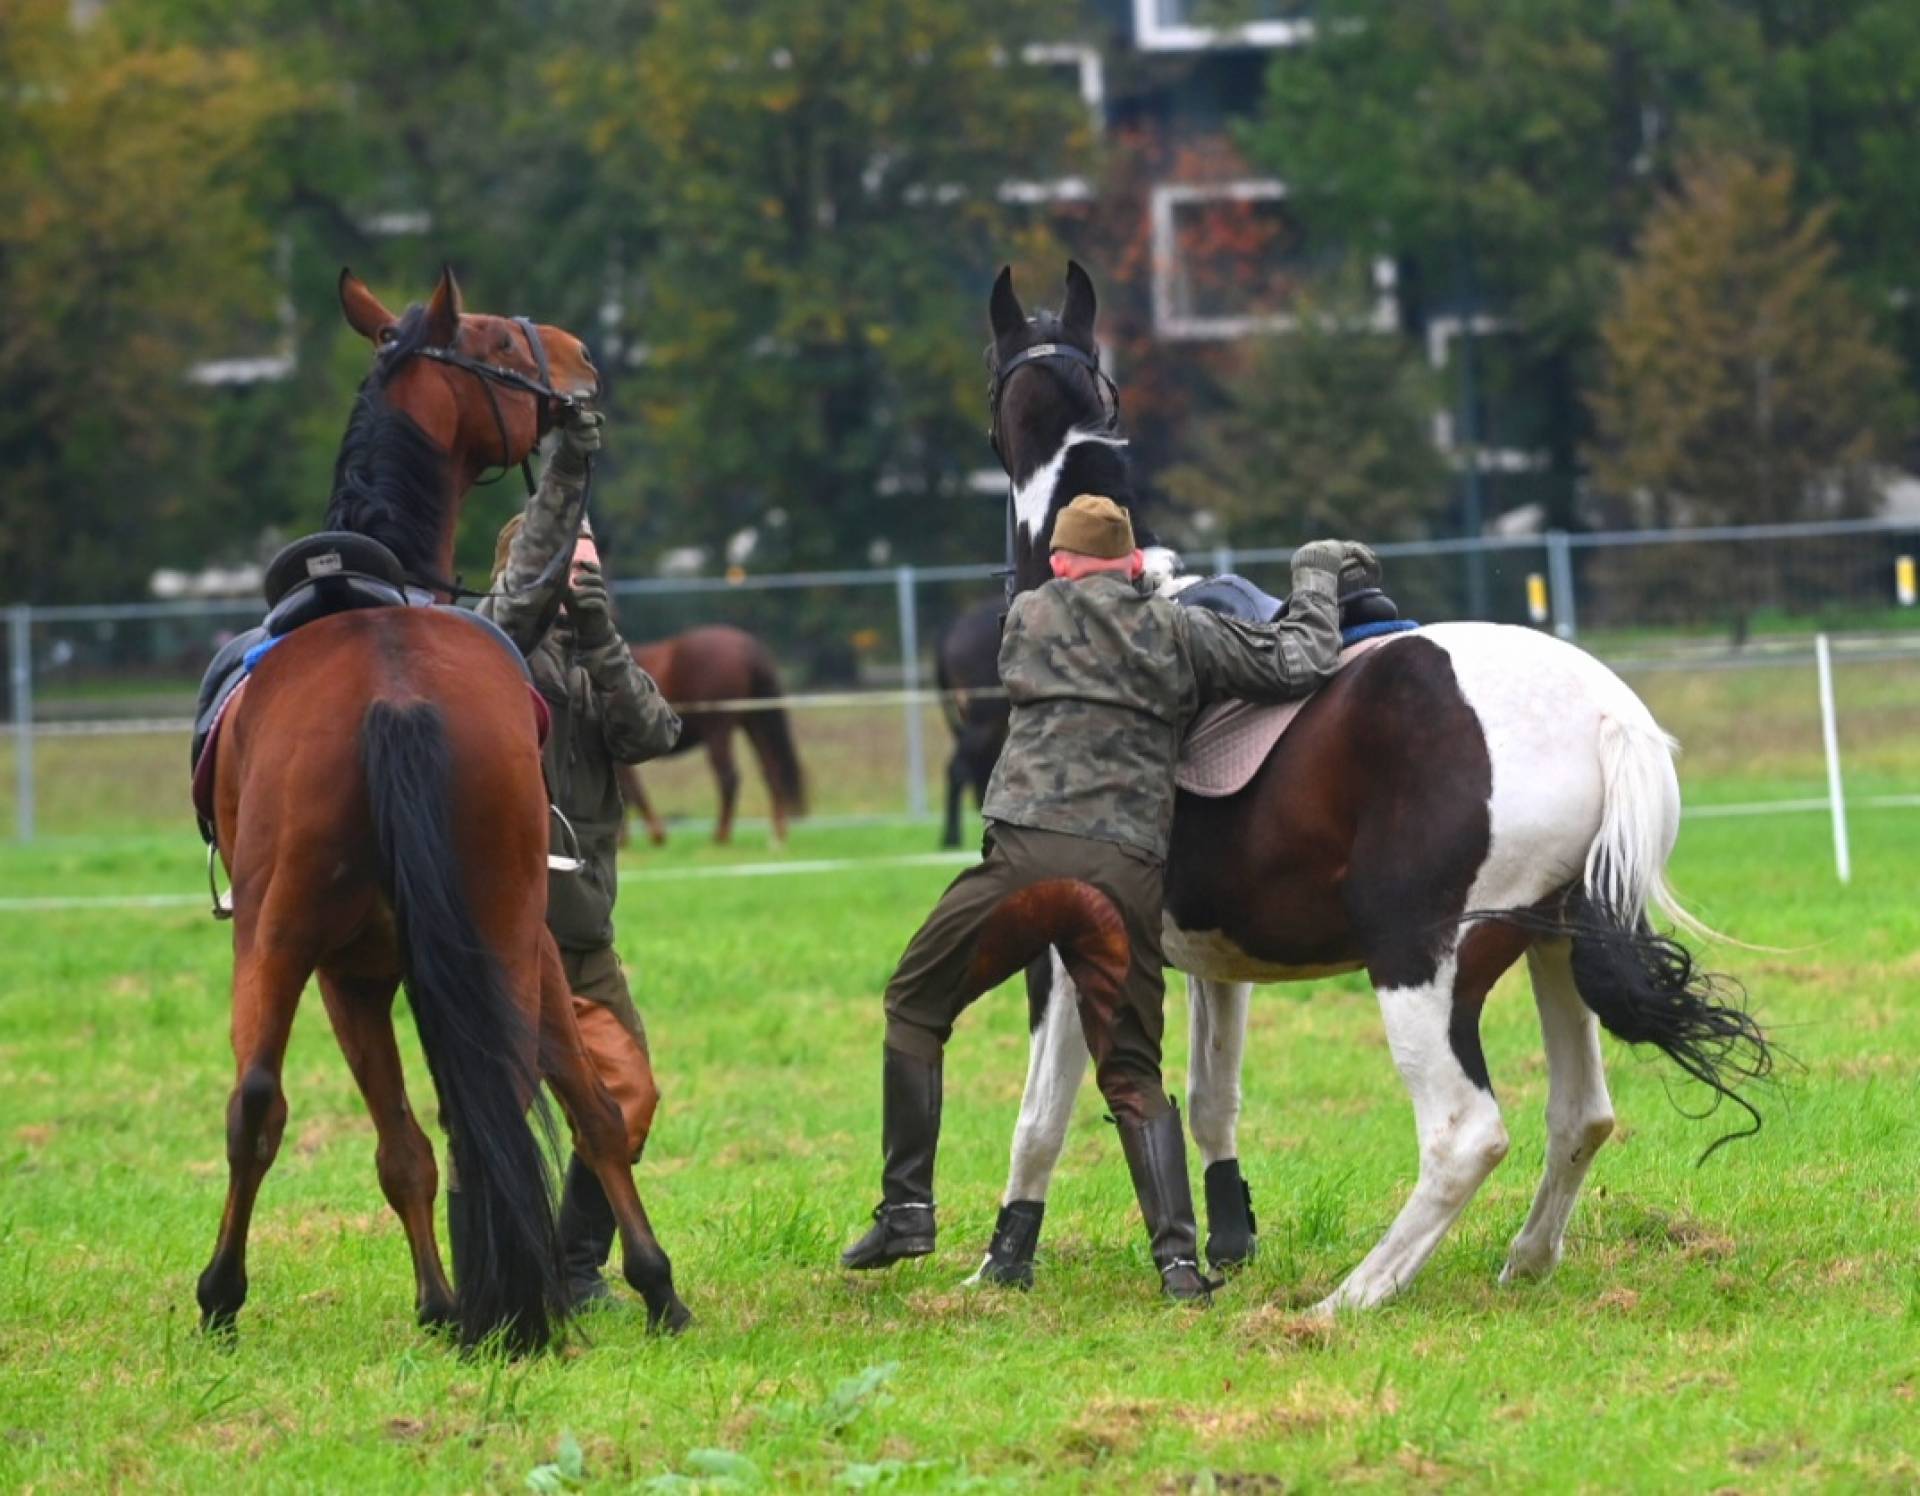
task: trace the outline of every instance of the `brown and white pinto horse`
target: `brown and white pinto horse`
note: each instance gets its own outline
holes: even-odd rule
[[[774,845],[785,844],[789,819],[806,814],[806,785],[788,714],[777,702],[784,695],[776,664],[764,643],[745,630],[725,625],[697,627],[662,641],[633,645],[632,654],[682,716],[683,732],[670,757],[703,747],[719,787],[720,808],[713,832],[716,844],[730,841],[741,778],[731,746],[736,729],[744,731],[753,747],[769,793]],[[640,812],[655,846],[666,843],[666,828],[646,797],[637,768],[627,764],[618,771],[624,800]]]
[[[315,974],[333,1027],[377,1128],[379,1180],[408,1237],[421,1322],[454,1324],[469,1345],[497,1332],[515,1350],[547,1343],[559,1300],[555,1217],[545,1164],[527,1115],[544,1072],[572,1120],[576,1148],[594,1169],[620,1221],[627,1279],[645,1296],[653,1322],[678,1328],[688,1318],[633,1184],[619,1113],[594,1076],[577,1031],[558,954],[545,928],[549,814],[527,681],[498,638],[446,608],[388,607],[324,616],[289,633],[258,665],[229,709],[214,769],[214,816],[234,895],[233,1043],[238,1073],[226,1115],[230,1185],[216,1247],[197,1289],[204,1325],[230,1331],[247,1294],[246,1238],[258,1191],[279,1146],[289,1111],[280,1073],[304,983]],[[359,392],[338,460],[327,524],[382,540],[417,582],[444,592],[462,500],[484,467],[521,461],[545,430],[552,401],[591,398],[599,383],[583,345],[561,329],[462,312],[452,273],[444,272],[428,303],[396,318],[346,272],[339,288],[347,321],[376,345],[375,368]],[[434,1237],[434,1156],[407,1095],[390,1017],[394,997],[404,983],[434,1080],[465,1207],[449,1219],[458,1285],[450,1289]]]
[[[1165,950],[1191,981],[1190,1125],[1207,1166],[1210,1258],[1245,1261],[1256,1243],[1234,1135],[1250,985],[1365,969],[1376,989],[1392,1054],[1413,1100],[1420,1158],[1416,1189],[1383,1238],[1319,1308],[1368,1307],[1407,1286],[1509,1145],[1478,1037],[1480,1010],[1495,980],[1524,954],[1529,964],[1550,1073],[1545,1175],[1501,1280],[1550,1272],[1589,1163],[1614,1126],[1597,1031],[1660,1048],[1694,1078],[1757,1115],[1730,1088],[1769,1069],[1768,1041],[1721,981],[1698,970],[1686,948],[1650,928],[1650,904],[1697,932],[1663,878],[1681,810],[1669,739],[1624,682],[1579,649],[1532,630],[1467,622],[1394,635],[1346,667],[1306,705],[1248,785],[1226,799],[1179,795],[1165,883]],[[1070,265],[1062,313],[1026,316],[1003,270],[990,298],[995,442],[1010,479],[1009,553],[1017,590],[1042,583],[1056,511],[1082,491],[1131,500],[1124,445],[1097,377],[1094,288],[1083,270]],[[978,1277],[1027,1283],[1045,1195],[1087,1059],[1067,975],[1055,958],[1052,980],[1036,982],[1032,1060],[999,1229]],[[1170,579],[1172,557],[1163,552],[1149,568]]]

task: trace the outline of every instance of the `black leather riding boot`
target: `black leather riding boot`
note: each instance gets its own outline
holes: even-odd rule
[[[602,1271],[610,1253],[617,1226],[613,1211],[595,1174],[576,1153],[571,1157],[559,1208],[558,1227],[566,1304],[570,1312],[612,1297]]]
[[[928,1255],[934,1251],[936,1230],[933,1178],[942,1107],[942,1068],[939,1062],[929,1063],[889,1046],[884,1049],[883,1088],[883,1200],[874,1210],[874,1226],[842,1254],[842,1267],[859,1270],[883,1268],[904,1259]]]
[[[1161,1274],[1163,1290],[1170,1299],[1208,1303],[1214,1283],[1200,1273],[1198,1265],[1197,1228],[1189,1180],[1184,1133],[1177,1107],[1148,1120],[1119,1119],[1117,1126],[1150,1239],[1153,1258]]]
[[[1243,1177],[1237,1159],[1217,1160],[1206,1168],[1204,1180],[1208,1227],[1206,1250],[1208,1261],[1215,1271],[1243,1266],[1257,1256],[1257,1220],[1252,1209],[1250,1188]]]

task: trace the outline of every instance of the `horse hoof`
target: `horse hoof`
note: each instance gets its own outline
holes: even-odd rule
[[[422,1328],[432,1332],[444,1332],[454,1330],[457,1325],[457,1315],[452,1300],[429,1300],[419,1304],[416,1309],[417,1321]]]
[[[686,1330],[693,1322],[691,1311],[675,1295],[663,1310],[649,1310],[649,1329],[654,1332],[676,1336]]]

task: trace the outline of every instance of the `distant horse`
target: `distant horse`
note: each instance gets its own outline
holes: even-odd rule
[[[1365,969],[1377,993],[1390,1050],[1413,1100],[1419,1148],[1419,1182],[1385,1236],[1318,1308],[1369,1307],[1407,1286],[1509,1146],[1478,1034],[1482,1006],[1499,975],[1527,956],[1550,1074],[1544,1179],[1500,1278],[1544,1277],[1560,1260],[1565,1230],[1589,1164],[1614,1127],[1598,1027],[1631,1044],[1653,1044],[1708,1089],[1759,1117],[1733,1086],[1769,1070],[1770,1045],[1724,981],[1700,971],[1688,949],[1650,927],[1650,904],[1700,934],[1670,891],[1663,873],[1679,828],[1680,800],[1669,739],[1624,682],[1578,648],[1526,628],[1461,623],[1398,634],[1349,664],[1307,703],[1245,787],[1222,799],[1179,793],[1165,882],[1165,949],[1191,989],[1190,1125],[1205,1162],[1210,1256],[1218,1265],[1252,1256],[1256,1238],[1235,1142],[1250,985]],[[1081,492],[1133,497],[1116,395],[1098,369],[1092,280],[1070,264],[1062,312],[1027,316],[1004,269],[991,291],[991,431],[1010,483],[1009,562],[1015,591],[1043,584],[1057,511]],[[1077,992],[1056,955],[1052,980],[1036,984],[1031,1067],[999,1226],[979,1277],[1027,1283],[1047,1188],[1089,1055],[1075,1012],[1097,1013],[1099,992]],[[1174,557],[1160,552],[1149,572],[1169,580]]]
[[[526,1115],[545,1074],[619,1219],[627,1280],[645,1297],[652,1322],[677,1327],[688,1319],[633,1184],[620,1114],[595,1077],[580,1039],[559,957],[545,926],[549,818],[532,697],[519,659],[471,616],[446,607],[384,606],[322,616],[284,635],[228,702],[213,764],[213,819],[232,885],[234,944],[232,1041],[238,1070],[226,1117],[230,1186],[213,1256],[197,1285],[204,1325],[230,1331],[247,1294],[246,1249],[251,1213],[289,1116],[280,1074],[296,1008],[308,976],[316,975],[330,1020],[376,1126],[378,1178],[409,1239],[421,1322],[455,1324],[469,1345],[497,1332],[515,1350],[547,1343],[560,1304],[554,1211],[544,1160]],[[360,388],[339,454],[327,525],[382,541],[415,584],[444,596],[452,586],[453,535],[465,496],[484,467],[522,461],[560,402],[592,397],[599,383],[583,345],[559,328],[463,312],[453,275],[444,271],[428,303],[395,318],[358,279],[343,271],[339,292],[348,322],[376,345],[374,370]],[[404,983],[436,1087],[465,1208],[448,1214],[458,1286],[449,1288],[434,1235],[434,1156],[406,1093],[390,1008]]]
[[[999,686],[998,659],[1004,603],[996,598],[975,606],[954,620],[941,635],[937,645],[936,672],[944,712],[954,744],[947,771],[947,799],[942,845],[951,849],[961,845],[961,802],[971,787],[976,807],[981,804],[1008,732],[1009,705]]]
[[[778,701],[784,693],[772,655],[756,637],[735,627],[716,625],[696,628],[663,641],[633,645],[633,655],[683,717],[684,729],[673,755],[704,747],[720,790],[720,812],[713,831],[716,844],[730,841],[740,782],[731,740],[736,728],[743,730],[752,744],[770,795],[773,843],[785,844],[789,818],[806,814],[806,785],[787,712],[780,706],[755,707],[753,701]],[[641,813],[655,846],[666,842],[666,828],[647,798],[636,767],[623,764],[618,773],[624,799]],[[711,710],[701,710],[699,703],[723,703]]]

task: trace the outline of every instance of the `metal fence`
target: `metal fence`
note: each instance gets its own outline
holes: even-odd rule
[[[1920,549],[1920,519],[1677,531],[1541,536],[1382,545],[1388,584],[1406,616],[1432,622],[1475,617],[1543,626],[1594,649],[1640,686],[1647,675],[1710,679],[1717,671],[1790,672],[1809,683],[1783,691],[1811,708],[1815,632],[1838,634],[1839,707],[1896,736],[1919,732],[1894,699],[1863,700],[1871,662],[1899,671],[1920,657],[1920,610],[1913,605],[1913,558]],[[1000,594],[996,568],[984,565],[713,578],[635,578],[615,583],[623,631],[631,640],[659,639],[698,624],[729,623],[756,633],[774,652],[823,818],[927,817],[942,789],[946,737],[932,669],[937,636],[960,613]],[[158,829],[183,823],[186,744],[200,668],[220,642],[260,617],[256,600],[8,608],[10,679],[6,777],[17,836],[86,829]],[[1753,775],[1717,749],[1713,760],[1750,801],[1824,801],[1817,726],[1810,771],[1795,748],[1768,778],[1763,754]],[[683,819],[697,819],[713,802],[702,766],[681,761],[645,770],[654,800]],[[1239,571],[1276,593],[1286,590],[1288,549],[1223,549],[1188,559],[1204,569]],[[1654,688],[1663,721],[1725,691]],[[1869,794],[1897,796],[1920,787],[1870,771]],[[1704,718],[1688,736],[1715,730]]]

